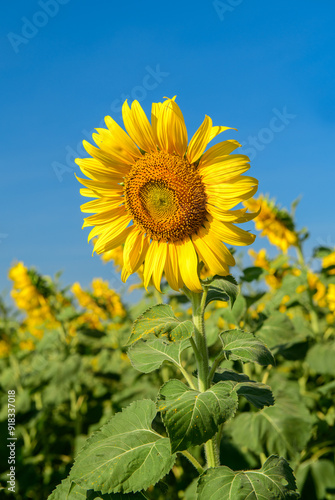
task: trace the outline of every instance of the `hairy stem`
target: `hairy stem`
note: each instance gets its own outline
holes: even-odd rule
[[[209,374],[209,364],[207,344],[205,332],[204,315],[208,287],[204,287],[204,290],[202,294],[188,292],[192,305],[192,316],[194,327],[194,338],[191,338],[191,343],[196,357],[198,372],[198,388],[201,393],[205,391],[210,387]],[[215,436],[213,438],[205,443],[205,450],[207,465],[209,467],[215,467],[219,465],[219,455]]]

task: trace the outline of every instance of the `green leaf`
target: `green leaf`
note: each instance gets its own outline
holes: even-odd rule
[[[275,362],[273,357],[267,346],[251,333],[238,330],[231,330],[220,334],[223,345],[223,351],[226,352],[227,357],[232,360],[240,360],[244,362],[254,362],[265,366],[270,364],[274,366]]]
[[[282,382],[283,389],[274,393],[276,402],[274,406],[267,407],[258,412],[245,412],[237,416],[230,424],[230,431],[237,446],[244,447],[257,454],[263,453],[268,454],[278,454],[290,460],[296,460],[310,438],[312,430],[312,419],[309,412],[303,402],[297,389],[289,386]]]
[[[332,461],[324,459],[319,459],[316,461],[307,461],[302,463],[298,468],[296,474],[298,488],[301,492],[308,475],[310,474],[313,480],[316,492],[316,498],[322,500],[328,498],[332,498],[331,496],[327,497],[327,493],[334,495],[335,491],[335,466]]]
[[[178,380],[171,380],[162,387],[159,394],[159,409],[162,413],[164,423],[167,429],[171,442],[172,452],[184,450],[194,445],[198,445],[208,441],[217,431],[220,424],[227,420],[235,414],[238,404],[237,394],[233,389],[233,385],[229,382],[219,382],[203,393],[191,389]]]
[[[175,460],[175,456],[171,455],[170,440],[161,436],[152,429],[151,423],[156,414],[155,404],[149,400],[142,400],[133,403],[121,412],[112,417],[110,421],[89,438],[77,457],[69,477],[73,481],[84,488],[98,490],[104,493],[124,493],[135,492],[147,488],[161,479],[171,468]]]
[[[258,280],[258,279],[264,272],[264,270],[262,268],[254,266],[246,268],[243,271],[243,275],[241,276],[241,280],[246,282],[250,282],[254,280]]]
[[[316,344],[308,351],[307,355],[306,360],[312,370],[319,374],[326,375],[330,375],[335,376],[335,342],[328,342],[323,344]]]
[[[324,247],[320,246],[320,247],[315,248],[313,252],[313,258],[317,258],[322,259],[334,251],[332,249],[328,247]]]
[[[299,498],[298,493],[295,493],[296,488],[295,481],[292,471],[288,463],[284,459],[277,456],[270,456],[263,465],[261,469],[244,471],[234,471],[225,466],[221,467],[207,469],[204,474],[200,477],[198,487],[198,500],[283,500],[295,498]]]
[[[158,304],[145,311],[134,323],[132,331],[127,343],[128,345],[149,336],[163,337],[171,342],[187,339],[193,334],[193,325],[192,321],[188,320],[181,322],[175,317],[171,306],[163,304]]]
[[[87,490],[74,483],[71,484],[70,478],[66,478],[56,488],[48,498],[48,500],[116,500],[142,500],[146,498],[141,492],[124,494],[120,493],[102,494],[101,492],[92,490]]]
[[[229,380],[232,381],[235,391],[239,396],[243,396],[252,404],[257,408],[261,409],[265,406],[270,406],[274,404],[274,398],[270,387],[262,383],[250,380],[246,375],[237,373],[230,370],[225,370],[221,373],[215,373],[213,378],[214,382]]]
[[[270,317],[266,319],[260,329],[256,333],[257,337],[266,342],[270,349],[277,352],[287,348],[295,343],[300,342],[306,338],[302,337],[295,332],[293,325],[289,318],[285,315],[279,312],[273,312]]]
[[[212,301],[228,301],[230,298],[231,306],[233,306],[239,292],[239,287],[234,277],[229,275],[230,276],[216,276],[209,280],[203,280],[204,285],[209,284],[205,307]]]
[[[168,343],[162,339],[155,339],[153,340],[140,340],[133,344],[128,351],[128,355],[133,366],[138,370],[144,373],[149,373],[159,368],[164,361],[171,362],[178,366],[181,364],[180,356],[182,351],[186,348],[190,346],[189,341],[178,342],[174,343]]]

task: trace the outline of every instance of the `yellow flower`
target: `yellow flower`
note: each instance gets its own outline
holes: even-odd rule
[[[19,344],[20,349],[24,350],[33,351],[35,349],[35,345],[34,342],[30,339],[29,339],[25,341],[21,341]]]
[[[281,211],[276,207],[274,202],[271,202],[262,195],[257,199],[252,199],[244,202],[244,206],[251,210],[257,211],[260,210],[260,212],[254,220],[256,229],[260,231],[262,237],[266,236],[272,244],[278,247],[285,253],[287,253],[288,248],[297,244],[297,237],[288,214]]]
[[[329,309],[333,312],[335,312],[335,284],[329,284],[326,297],[328,303]]]
[[[7,357],[10,351],[10,344],[5,340],[0,340],[0,358],[5,357]]]
[[[13,290],[11,291],[11,295],[15,302],[17,307],[26,313],[26,317],[20,328],[21,331],[29,331],[31,334],[40,339],[43,337],[43,332],[40,327],[44,324],[51,329],[60,325],[55,318],[48,301],[38,290],[35,285],[34,285],[27,269],[22,262],[19,262],[11,268],[9,272],[9,277],[13,282]]]
[[[233,139],[215,145],[205,152],[206,147],[211,140],[229,127],[212,126],[212,120],[207,116],[189,142],[183,116],[174,99],[167,99],[161,103],[153,103],[150,123],[139,103],[135,100],[130,108],[126,100],[122,108],[123,120],[127,133],[110,117],[104,118],[108,129],[99,128],[93,138],[98,147],[94,147],[85,141],[83,145],[92,158],[76,160],[82,171],[90,179],[78,179],[85,187],[80,194],[96,199],[82,205],[82,211],[95,214],[86,218],[83,227],[93,226],[88,239],[98,237],[93,250],[100,254],[124,244],[122,278],[123,282],[144,263],[143,275],[145,288],[151,281],[159,291],[163,271],[170,287],[177,291],[184,285],[194,292],[202,292],[202,287],[198,275],[198,265],[201,260],[214,274],[223,275],[229,274],[228,266],[233,266],[236,262],[223,242],[232,245],[250,245],[256,236],[233,225],[251,220],[256,214],[246,214],[246,209],[230,210],[239,203],[253,196],[257,190],[258,181],[251,177],[241,175],[249,169],[249,157],[239,154],[230,154],[241,145]]]
[[[123,247],[122,245],[113,249],[101,254],[101,258],[104,263],[106,263],[110,261],[113,261],[117,271],[121,271],[123,266]]]
[[[335,266],[335,251],[322,259],[322,267],[323,269],[327,268],[331,266]],[[328,274],[333,275],[335,275],[335,268],[329,270]]]
[[[308,271],[307,275],[307,279],[310,290],[314,292],[313,299],[320,307],[326,307],[326,286],[320,281],[319,276],[314,273],[310,271]]]
[[[266,253],[266,249],[262,249],[257,253],[255,250],[251,249],[247,253],[253,258],[253,262],[254,266],[262,268],[266,270],[270,270],[270,263],[267,257]]]

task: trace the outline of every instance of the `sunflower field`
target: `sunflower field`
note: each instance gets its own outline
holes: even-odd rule
[[[335,402],[335,250],[324,247],[315,248],[313,257],[306,260],[302,248],[308,231],[297,231],[293,211],[283,210],[265,196],[244,202],[248,208],[258,213],[254,220],[258,236],[265,237],[272,246],[270,251],[233,252],[237,265],[228,278],[210,277],[210,269],[203,267],[199,276],[208,288],[205,321],[210,375],[215,387],[228,387],[235,399],[222,409],[224,416],[219,418],[199,413],[204,425],[184,426],[187,410],[176,420],[171,392],[177,391],[180,401],[192,392],[199,367],[191,352],[190,320],[192,296],[178,293],[163,279],[160,294],[151,282],[143,289],[143,268],[138,269],[138,288],[143,296],[136,304],[129,304],[126,294],[119,296],[107,282],[109,265],[121,273],[123,255],[122,246],[103,253],[102,258],[107,262],[105,278],[95,278],[85,291],[78,282],[64,289],[59,275],[53,279],[17,261],[8,272],[12,282],[11,299],[2,298],[0,332],[1,434],[6,436],[8,423],[7,400],[15,393],[16,471],[17,481],[15,495],[7,489],[10,473],[7,454],[1,454],[2,498],[21,500],[96,499],[186,499],[301,498],[307,500],[335,500]],[[125,415],[125,432],[137,424],[130,412],[135,410],[147,418],[151,432],[161,439],[160,457],[154,458],[147,473],[152,478],[151,485],[136,476],[136,467],[123,481],[123,489],[109,485],[109,492],[88,467],[89,459],[93,470],[101,459],[108,461],[107,450],[93,451],[101,432],[108,441],[121,423],[118,415]],[[220,460],[205,468],[210,461],[210,448],[206,445],[213,442]],[[129,456],[118,471],[120,475],[141,457]],[[171,437],[172,458],[166,459],[162,442]],[[88,487],[86,476],[98,482],[98,488]],[[203,403],[211,408],[210,394]],[[76,473],[81,464],[85,473]],[[195,395],[199,399],[208,389]],[[191,387],[186,393],[185,382]]]

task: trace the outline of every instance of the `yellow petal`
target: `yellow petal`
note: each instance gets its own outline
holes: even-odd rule
[[[206,206],[206,210],[215,218],[222,221],[227,222],[242,223],[247,222],[255,218],[260,212],[260,210],[255,213],[246,213],[247,208],[235,210],[223,210],[208,203]]]
[[[214,163],[205,167],[200,167],[199,172],[205,184],[220,184],[225,182],[246,172],[250,168],[249,159],[246,155],[230,155],[218,163]]]
[[[107,197],[112,196],[120,190],[120,185],[116,182],[107,182],[92,180],[84,179],[80,178],[75,174],[78,181],[85,186],[93,191],[93,197]]]
[[[193,136],[190,142],[187,152],[187,158],[190,163],[193,163],[197,161],[203,153],[209,141],[212,127],[212,121],[210,117],[206,116],[202,124]]]
[[[110,155],[116,161],[120,163],[127,164],[133,163],[137,159],[142,156],[140,152],[136,146],[124,131],[125,135],[130,141],[133,144],[134,150],[133,154],[129,152],[128,148],[124,148],[124,143],[121,139],[120,142],[116,142],[115,137],[112,136],[110,130],[103,128],[96,128],[97,133],[93,133],[92,137],[94,141],[100,149]]]
[[[116,206],[112,209],[89,216],[84,219],[84,223],[82,227],[86,227],[91,226],[108,224],[114,220],[118,218],[126,215],[127,213],[124,206],[120,207],[120,203],[116,201]]]
[[[181,275],[183,281],[189,290],[198,293],[202,292],[202,287],[198,275],[198,261],[197,254],[192,242],[189,238],[181,242],[170,243],[171,245],[175,245],[177,252],[178,258],[178,262]]]
[[[165,263],[166,254],[166,250],[167,242],[160,242],[153,240],[150,245],[145,259],[144,266],[144,287],[147,289],[152,276],[153,283],[157,290],[161,292],[160,287],[160,283]]]
[[[92,213],[101,212],[106,210],[111,207],[115,208],[115,203],[121,204],[124,200],[123,193],[119,192],[112,196],[114,197],[108,197],[110,198],[105,197],[89,201],[81,205],[81,211],[85,213]]]
[[[161,102],[157,103],[152,103],[151,118],[152,131],[155,142],[155,144],[159,146],[159,150],[161,147],[158,140],[157,132],[157,128],[158,120],[160,113],[160,111],[162,104]]]
[[[175,153],[183,157],[186,151],[188,138],[183,115],[179,107],[173,99],[168,99],[160,105],[158,119],[156,125],[156,130],[158,142],[160,149],[172,154]]]
[[[211,230],[220,240],[232,245],[243,246],[248,245],[253,243],[255,239],[255,235],[252,234],[235,226],[231,223],[227,223],[221,222],[213,219],[205,223],[205,227],[209,226]]]
[[[235,128],[223,126],[215,126],[213,127],[212,128],[209,140],[209,142],[213,139],[218,135],[223,132],[230,129],[231,130],[238,130]]]
[[[165,275],[170,287],[174,290],[177,291],[182,288],[183,284],[178,264],[178,261],[176,249],[173,244],[170,243],[166,246],[168,247],[167,252],[165,267]]]
[[[145,114],[138,101],[133,101],[131,108],[130,108],[126,100],[122,108],[122,112],[124,124],[127,131],[130,136],[137,145],[143,150],[147,152],[156,150],[155,140],[153,135],[151,126],[148,119]]]
[[[228,141],[221,142],[213,146],[206,151],[202,157],[200,161],[199,166],[207,166],[213,163],[216,163],[239,147],[241,147],[240,143],[234,140],[226,140]]]
[[[118,125],[116,121],[109,116],[105,116],[105,122],[107,126],[110,131],[115,145],[122,146],[123,149],[128,152],[128,154],[135,158],[139,158],[142,156],[140,152],[132,140],[124,130]]]
[[[132,163],[132,160],[125,160],[121,154],[113,154],[105,149],[101,149],[94,146],[85,140],[84,139],[83,145],[88,154],[89,154],[108,168],[112,168],[116,170],[122,165],[128,165]],[[101,140],[97,141],[98,134],[93,134],[92,136],[101,146]]]
[[[94,246],[94,251],[99,254],[105,252],[118,246],[122,244],[126,239],[129,233],[133,230],[133,226],[127,227],[132,219],[127,215],[118,218],[110,223],[106,225],[106,229],[104,231],[99,237],[97,241]]]
[[[209,269],[212,275],[216,275],[224,276],[229,274],[228,266],[225,258],[224,245],[217,238],[210,236],[208,230],[202,229],[198,233],[198,235],[193,235],[192,240],[196,250],[200,258]]]
[[[141,229],[134,229],[132,233],[128,237],[125,243],[123,251],[124,266],[129,273],[133,273],[137,271],[140,266],[142,265],[149,247],[149,239],[147,235],[146,237]]]

